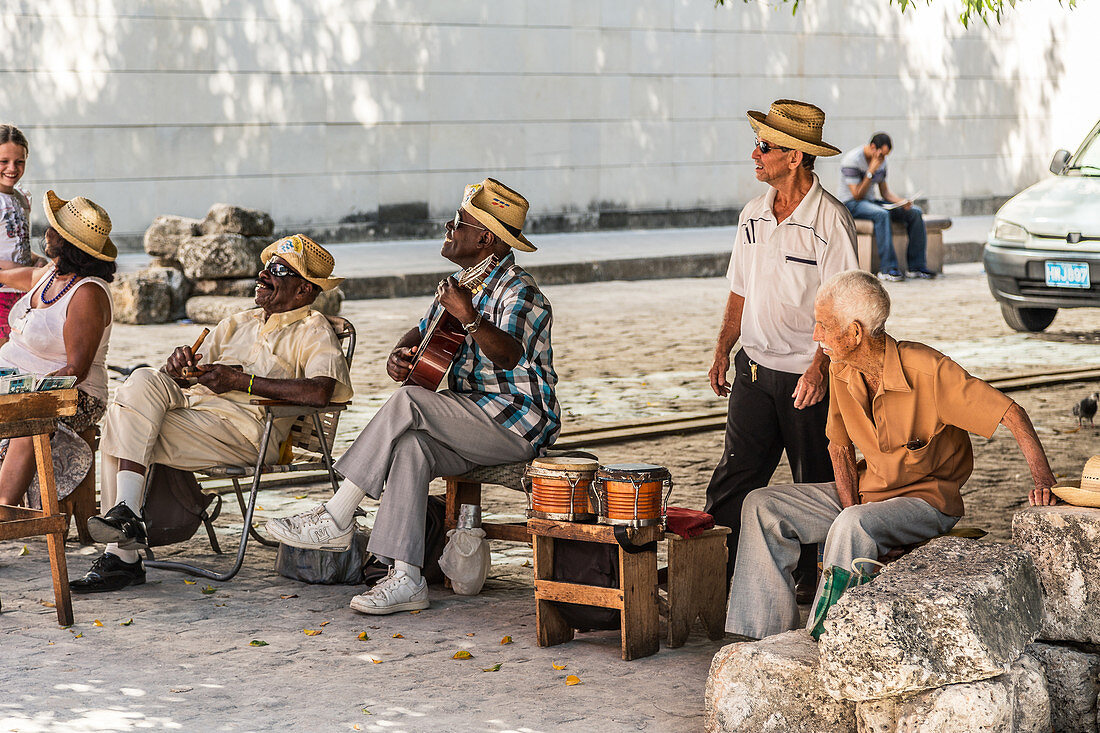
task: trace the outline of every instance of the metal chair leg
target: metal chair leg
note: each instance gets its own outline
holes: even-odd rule
[[[259,543],[269,547],[278,547],[279,543],[268,539],[259,534],[254,525],[249,522],[248,529],[249,534]],[[246,510],[246,506],[245,502],[238,478],[233,477],[232,480],[242,515],[243,516]]]
[[[246,509],[242,504],[244,526],[242,530],[238,553],[234,564],[227,572],[219,574],[209,570],[185,563],[172,561],[149,561],[145,565],[155,568],[183,572],[196,576],[222,582],[227,581],[236,575],[242,567],[251,527],[265,455],[263,450],[258,455],[254,470],[253,481]],[[260,446],[267,446],[273,424],[274,416],[269,412],[265,425]],[[243,495],[238,498],[243,501]]]
[[[313,416],[314,427],[322,450],[323,460],[329,475],[331,487],[334,494],[338,491],[338,486],[336,478],[336,474],[330,448],[327,442],[320,413],[314,411]]]

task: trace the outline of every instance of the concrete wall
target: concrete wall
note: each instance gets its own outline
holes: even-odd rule
[[[706,209],[730,212],[760,191],[748,157],[753,139],[743,111],[764,108],[777,96],[812,100],[827,110],[826,139],[845,149],[861,144],[877,128],[895,136],[891,182],[896,192],[924,189],[935,211],[952,215],[991,197],[1007,196],[1041,176],[1055,147],[1074,147],[1100,114],[1093,73],[1100,64],[1100,8],[1089,2],[1070,12],[1051,0],[1024,1],[1001,26],[962,28],[946,0],[902,14],[886,0],[814,0],[798,10],[735,0],[719,9],[709,0],[512,0],[488,4],[471,0],[97,0],[7,0],[0,21],[0,114],[23,127],[33,146],[25,181],[37,198],[49,186],[64,196],[84,193],[109,209],[120,235],[140,233],[157,213],[199,216],[216,200],[268,209],[281,229],[379,219],[442,217],[456,206],[462,185],[492,173],[531,198],[536,215],[573,212],[549,226],[593,226],[613,211]],[[823,161],[819,169],[828,187],[836,187],[836,162]]]

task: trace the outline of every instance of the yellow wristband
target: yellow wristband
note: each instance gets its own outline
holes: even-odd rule
[[[250,375],[250,378],[247,390],[247,393],[251,395],[252,393],[253,384],[255,376],[256,375]]]

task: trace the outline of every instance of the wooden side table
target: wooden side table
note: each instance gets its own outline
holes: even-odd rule
[[[54,477],[50,435],[56,428],[57,418],[76,414],[77,389],[68,389],[0,396],[0,438],[32,436],[34,446],[42,504],[42,510],[0,504],[0,540],[13,539],[45,535],[50,560],[58,622],[64,627],[74,622],[65,554],[64,538],[68,522],[67,516],[60,513]]]

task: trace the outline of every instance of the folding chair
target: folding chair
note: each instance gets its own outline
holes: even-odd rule
[[[265,425],[260,445],[267,445],[274,420],[287,417],[297,417],[281,447],[276,464],[265,464],[262,453],[253,466],[214,466],[196,471],[206,477],[231,478],[243,517],[244,526],[235,563],[227,572],[219,573],[182,562],[154,560],[151,550],[146,550],[148,558],[145,565],[156,568],[179,571],[218,581],[226,581],[235,576],[242,566],[249,536],[265,546],[277,547],[278,543],[262,537],[252,523],[261,476],[265,474],[326,470],[334,493],[338,490],[337,474],[333,466],[331,450],[337,429],[340,414],[350,403],[334,403],[318,408],[272,400],[254,400],[253,404],[264,405]],[[350,321],[338,316],[327,316],[342,347],[350,370],[356,342],[356,332]],[[250,476],[253,480],[247,501],[239,481]]]

